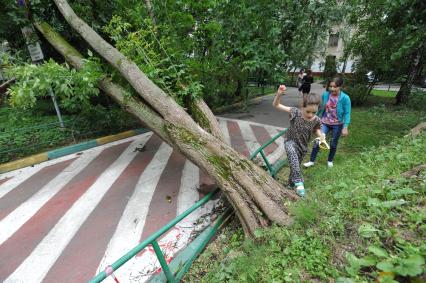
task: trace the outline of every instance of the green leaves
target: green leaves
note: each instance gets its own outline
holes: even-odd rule
[[[402,276],[409,276],[413,277],[422,274],[424,271],[424,266],[425,262],[423,256],[416,254],[403,259],[399,258],[394,258],[385,260],[377,263],[376,267],[380,270],[387,272],[392,272],[398,274]]]
[[[411,255],[409,258],[400,260],[398,265],[395,268],[395,272],[403,276],[414,276],[422,274],[423,272],[425,262],[423,257],[419,255]]]
[[[50,91],[53,90],[63,107],[71,111],[73,111],[81,109],[89,104],[89,98],[93,95],[97,95],[99,91],[96,87],[97,82],[101,77],[99,70],[95,67],[96,65],[95,61],[87,60],[83,70],[78,72],[67,65],[59,65],[51,59],[40,65],[29,64],[13,66],[10,70],[10,75],[16,77],[16,83],[9,88],[10,102],[12,106],[25,109],[34,107],[37,99],[43,97],[50,95]]]
[[[366,238],[370,238],[376,235],[376,234],[379,230],[374,227],[374,226],[369,223],[365,223],[361,225],[360,225],[358,229],[358,232],[360,236]]]
[[[369,251],[378,257],[383,258],[389,257],[388,256],[388,255],[387,251],[377,246],[370,246],[368,247],[368,251]]]

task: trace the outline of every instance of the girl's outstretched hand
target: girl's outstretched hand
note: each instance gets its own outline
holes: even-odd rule
[[[280,85],[277,91],[278,94],[283,95],[285,93],[286,87],[285,85]]]

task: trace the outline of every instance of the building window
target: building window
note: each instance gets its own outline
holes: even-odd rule
[[[339,34],[337,33],[333,34],[331,34],[329,35],[329,39],[328,46],[331,47],[336,47],[338,46]]]

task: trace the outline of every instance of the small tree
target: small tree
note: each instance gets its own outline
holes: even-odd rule
[[[336,69],[337,67],[336,62],[336,58],[335,56],[327,55],[326,58],[324,70],[323,75],[326,81],[330,81],[337,73]]]

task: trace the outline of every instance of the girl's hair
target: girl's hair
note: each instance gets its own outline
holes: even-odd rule
[[[336,76],[338,77],[335,77],[331,80],[327,80],[327,81],[326,85],[324,85],[326,91],[330,91],[330,86],[331,82],[334,82],[337,87],[342,87],[343,85],[343,81],[342,77]]]
[[[339,87],[343,86],[343,78],[338,76],[336,77],[335,77],[329,82],[334,82],[337,87]]]
[[[327,82],[324,86],[326,91],[329,91],[329,87],[330,87],[331,80],[327,80]]]
[[[309,105],[319,105],[321,102],[321,97],[315,93],[308,93],[303,95],[302,107],[306,107]]]
[[[310,75],[308,76],[312,75],[312,71],[310,69],[307,71],[307,75]]]

